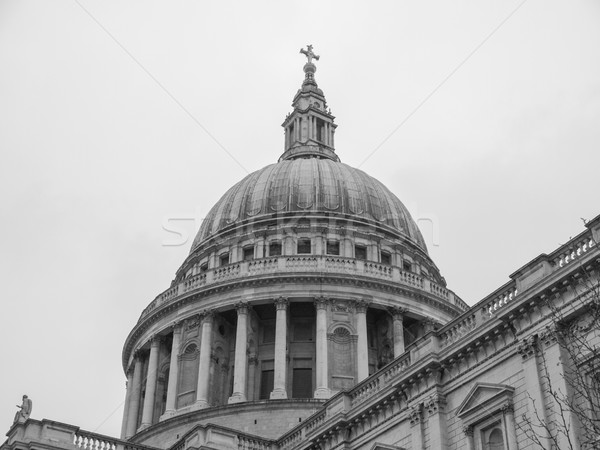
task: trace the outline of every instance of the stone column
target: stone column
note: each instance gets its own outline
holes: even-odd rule
[[[127,431],[127,422],[129,418],[129,410],[131,401],[133,386],[133,370],[129,370],[127,374],[126,389],[126,396],[125,400],[123,417],[122,422],[121,433],[120,438],[125,440]]]
[[[404,315],[408,310],[405,308],[393,307],[389,309],[391,314],[393,318],[393,333],[394,353],[394,357],[397,357],[405,352],[404,332],[403,321]]]
[[[137,423],[140,404],[142,383],[142,373],[143,367],[141,355],[136,355],[134,358],[134,363],[133,378],[130,404],[128,410],[126,438],[133,436],[137,430]]]
[[[169,376],[167,390],[167,396],[165,412],[161,418],[161,420],[173,416],[176,410],[177,389],[179,366],[179,357],[181,340],[182,328],[181,324],[175,324],[173,327],[173,336],[170,359]]]
[[[275,344],[274,367],[274,388],[270,395],[270,399],[287,399],[286,385],[287,373],[287,359],[286,355],[287,345],[287,315],[288,301],[286,297],[281,297],[275,300],[276,312],[276,329]]]
[[[527,415],[531,420],[535,420],[536,413],[546,422],[545,404],[543,400],[542,388],[540,383],[541,375],[538,370],[537,357],[536,359],[537,347],[537,343],[535,335],[525,339],[518,344],[517,351],[521,355],[526,394],[527,410]],[[539,441],[548,448],[552,448],[552,442],[548,435],[542,435],[542,429],[540,429]]]
[[[315,398],[329,398],[331,394],[328,384],[329,379],[328,372],[328,362],[327,319],[327,309],[328,301],[325,297],[315,298],[316,318],[316,389],[314,395]]]
[[[413,450],[422,450],[424,449],[423,445],[424,443],[422,425],[422,404],[418,404],[413,406],[409,410],[409,418],[411,430],[412,443],[411,448]],[[432,449],[435,447],[431,447]]]
[[[247,401],[246,396],[247,353],[247,333],[248,307],[247,303],[239,303],[236,305],[237,313],[237,323],[235,348],[234,377],[233,392],[231,396],[228,400],[228,403],[235,403]]]
[[[208,396],[210,377],[209,378],[210,366],[210,361],[212,341],[212,330],[214,315],[215,314],[210,311],[204,313],[202,320],[201,337],[199,361],[198,380],[196,394],[196,401],[194,405],[194,409],[199,409],[208,407]]]
[[[144,429],[152,424],[154,408],[156,387],[158,375],[158,356],[160,345],[160,338],[154,337],[151,341],[151,345],[146,382],[146,386],[142,416],[142,421],[139,429]]]
[[[357,347],[357,381],[360,382],[369,376],[368,358],[368,345],[367,326],[366,315],[368,304],[366,301],[361,301],[356,303],[355,309],[356,313],[356,324],[358,336]]]
[[[444,397],[441,394],[435,393],[428,398],[424,405],[428,415],[429,435],[429,448],[443,450],[447,449],[448,440],[446,431],[447,427],[445,409],[446,402]]]

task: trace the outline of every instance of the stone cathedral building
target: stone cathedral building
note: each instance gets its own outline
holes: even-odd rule
[[[147,305],[125,342],[121,361],[128,381],[121,437],[102,436],[51,420],[19,419],[11,426],[1,450],[144,450],[233,449],[248,450],[499,449],[511,450],[540,448],[523,425],[523,416],[554,420],[559,412],[547,394],[549,381],[566,393],[573,392],[564,375],[569,370],[591,371],[590,358],[574,362],[556,335],[557,313],[561,320],[588,320],[585,303],[593,300],[593,283],[597,283],[600,264],[600,216],[587,223],[581,234],[515,271],[508,282],[470,308],[450,290],[428,253],[424,239],[403,203],[381,183],[365,173],[342,163],[335,147],[336,122],[315,79],[317,55],[308,46],[302,86],[293,98],[292,109],[283,122],[285,137],[284,150],[277,162],[248,175],[225,193],[208,214],[172,284]],[[555,439],[540,430],[537,438],[544,448],[566,448],[569,437],[576,443],[584,425],[576,414],[566,411],[567,432]],[[587,328],[590,343],[599,331],[594,326]]]

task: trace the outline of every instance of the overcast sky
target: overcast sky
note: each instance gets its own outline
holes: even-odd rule
[[[228,188],[248,173],[275,162],[283,150],[283,120],[303,79],[301,47],[311,43],[318,55],[316,79],[337,119],[336,150],[343,162],[362,169],[388,186],[405,204],[420,223],[431,254],[451,288],[471,305],[504,283],[511,273],[542,252],[548,253],[584,229],[582,219],[599,215],[600,69],[600,3],[594,0],[340,2],[316,2],[90,1],[0,0],[0,152],[2,312],[0,316],[0,428],[8,430],[23,392],[33,399],[33,418],[68,422],[87,430],[118,436],[125,393],[121,357],[122,342],[146,305],[167,287],[189,250],[198,221],[179,221],[176,225],[189,234],[189,241],[173,247],[174,237],[162,229],[167,218],[201,218]]]

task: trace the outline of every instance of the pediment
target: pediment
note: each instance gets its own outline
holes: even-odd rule
[[[487,383],[476,383],[471,389],[457,410],[456,415],[460,418],[465,418],[474,412],[483,409],[491,412],[497,408],[497,406],[507,402],[512,402],[514,388],[508,385]]]
[[[375,442],[370,449],[371,450],[405,450],[405,448],[403,447]]]

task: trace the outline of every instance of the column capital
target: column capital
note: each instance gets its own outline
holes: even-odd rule
[[[394,320],[403,320],[404,316],[408,311],[408,309],[403,307],[399,307],[391,306],[393,307],[388,307],[388,311],[392,316]]]
[[[214,318],[215,314],[214,310],[210,309],[207,309],[202,311],[201,320],[202,324],[207,323],[212,323],[212,322]]]
[[[517,352],[521,355],[523,360],[526,360],[530,358],[535,355],[537,348],[537,344],[535,336],[531,336],[524,339],[518,344],[517,348]]]
[[[320,296],[321,297],[316,297],[314,298],[315,308],[318,310],[325,310],[330,302],[330,299],[326,297]]]
[[[360,301],[355,301],[354,306],[356,312],[359,313],[366,313],[370,302],[366,300],[358,300]]]
[[[281,296],[275,299],[274,298],[274,303],[277,310],[285,310],[288,308],[289,302],[287,297],[286,297]]]
[[[172,322],[170,326],[170,328],[174,334],[177,333],[181,333],[183,329],[184,320],[177,320],[173,322]]]
[[[422,420],[422,405],[420,404],[416,404],[409,408],[409,418],[410,424],[411,426],[415,426],[419,424]]]
[[[549,347],[557,343],[560,332],[556,323],[551,324],[546,326],[538,335],[538,342],[545,347]]]
[[[430,416],[431,416],[443,410],[446,403],[446,400],[444,395],[438,393],[434,393],[424,402],[424,406]]]
[[[502,412],[506,414],[507,413],[512,412],[510,413],[514,412],[514,406],[512,402],[510,401],[508,401],[504,403],[501,408]]]
[[[235,308],[237,312],[238,315],[248,314],[249,306],[247,302],[239,302],[235,304]]]
[[[258,359],[257,355],[255,353],[251,353],[248,357],[248,364],[251,365],[258,365],[259,360]]]
[[[159,347],[163,339],[163,337],[159,335],[155,334],[156,335],[151,336],[149,340],[151,347]]]
[[[474,435],[474,430],[473,426],[464,426],[462,429],[463,433],[468,437],[473,437]]]

